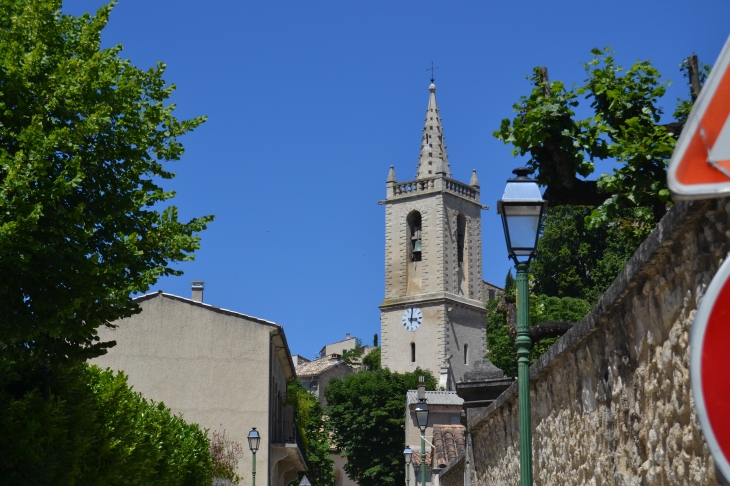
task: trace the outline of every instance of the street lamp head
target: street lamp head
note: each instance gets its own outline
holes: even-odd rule
[[[304,475],[301,481],[300,480],[299,486],[311,486],[311,484],[307,477],[305,476]]]
[[[525,167],[512,170],[516,177],[508,180],[502,199],[497,204],[498,214],[501,214],[508,251],[508,256],[518,264],[518,257],[527,257],[528,263],[536,254],[537,244],[542,216],[547,210],[547,202],[543,199],[536,181],[528,176],[534,171]]]
[[[406,466],[411,464],[412,453],[413,453],[411,449],[408,446],[403,452],[405,459]]]
[[[428,423],[429,409],[425,398],[421,398],[416,405],[415,410],[416,419],[420,430],[425,430]]]
[[[259,448],[260,440],[260,436],[258,432],[254,426],[248,435],[248,441],[250,450],[255,454]]]

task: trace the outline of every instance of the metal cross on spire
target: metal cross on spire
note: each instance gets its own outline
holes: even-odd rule
[[[435,79],[434,74],[434,70],[439,68],[434,66],[433,60],[431,63],[432,64],[431,68],[427,68],[427,71],[431,71],[431,83],[434,83]]]

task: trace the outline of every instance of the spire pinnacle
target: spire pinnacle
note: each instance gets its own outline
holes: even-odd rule
[[[433,83],[429,86],[430,95],[423,132],[418,168],[416,179],[420,179],[434,177],[439,173],[446,177],[451,177],[450,168],[446,151],[445,139],[443,132],[435,95],[436,87]]]
[[[397,181],[393,165],[391,165],[390,168],[386,182],[389,183],[396,183]]]
[[[479,188],[480,186],[479,181],[477,175],[476,169],[473,169],[471,179],[469,185],[473,187]]]

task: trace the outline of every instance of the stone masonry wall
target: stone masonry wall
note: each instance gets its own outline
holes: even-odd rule
[[[730,249],[730,198],[676,204],[642,245],[592,311],[531,367],[531,394],[533,437],[533,471],[535,485],[716,485],[714,465],[698,424],[689,381],[689,330],[706,288]],[[475,473],[466,481],[473,486],[519,484],[517,382],[490,406],[470,421]],[[445,485],[462,484],[448,472],[443,479]]]
[[[439,486],[461,486],[464,484],[465,464],[465,456],[463,452],[455,461],[448,466],[448,469],[443,470],[439,476]]]

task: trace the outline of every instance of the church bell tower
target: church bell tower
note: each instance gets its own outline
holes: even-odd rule
[[[436,86],[432,83],[429,87],[430,92],[416,175],[414,179],[403,182],[397,182],[394,166],[390,167],[386,183],[387,195],[383,202],[386,211],[385,298],[380,306],[381,314],[382,365],[396,372],[412,371],[417,367],[430,370],[444,388],[451,389],[476,362],[483,359],[486,351],[485,300],[482,273],[481,210],[479,183],[474,169],[468,185],[452,178],[436,95]]]

